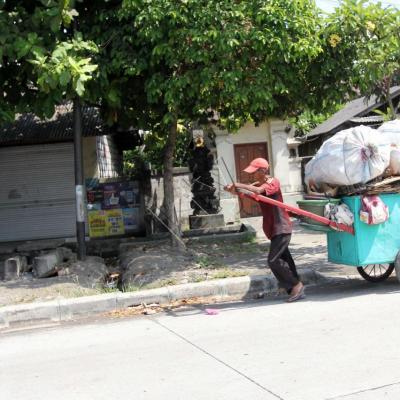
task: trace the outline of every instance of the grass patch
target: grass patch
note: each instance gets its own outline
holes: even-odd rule
[[[202,256],[198,256],[195,260],[201,269],[217,269],[225,266],[216,258],[216,257],[208,255],[200,255]]]
[[[112,288],[103,287],[100,289],[101,293],[112,293],[121,291],[117,288],[118,287]]]
[[[257,243],[257,239],[256,236],[246,236],[244,242],[247,243]]]
[[[169,278],[167,279],[159,280],[149,284],[145,285],[146,289],[151,289],[169,286],[177,285],[178,283],[177,279],[173,278]]]
[[[133,284],[129,285],[122,287],[122,291],[125,292],[134,292],[142,290],[144,290],[146,285],[138,285]]]
[[[189,281],[191,282],[189,283],[197,283],[202,282],[208,279],[208,275],[195,275],[191,277],[190,277]]]
[[[257,242],[245,242],[247,243],[242,243],[234,245],[235,244],[227,244],[216,249],[219,253],[223,253],[224,255],[239,254],[258,254],[265,253],[268,249],[269,248],[264,245],[262,245]]]
[[[211,279],[222,279],[232,277],[237,277],[244,276],[248,275],[248,272],[243,270],[233,270],[228,268],[224,268],[224,269],[217,271],[210,276]]]

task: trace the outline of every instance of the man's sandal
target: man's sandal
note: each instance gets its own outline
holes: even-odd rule
[[[300,290],[298,294],[292,296],[287,299],[287,302],[294,302],[302,299],[306,297],[305,294],[305,290],[304,285],[301,290]]]

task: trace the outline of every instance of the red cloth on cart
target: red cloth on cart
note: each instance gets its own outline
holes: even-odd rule
[[[263,217],[263,230],[266,236],[270,239],[277,235],[284,234],[288,234],[292,232],[292,224],[288,212],[285,210],[276,206],[261,202],[259,203]],[[278,201],[283,202],[283,199],[280,187],[280,183],[278,179],[270,177],[265,183],[259,186],[265,190],[265,192],[261,194]]]

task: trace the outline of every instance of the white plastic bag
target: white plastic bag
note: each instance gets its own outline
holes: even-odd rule
[[[360,217],[360,221],[370,225],[374,225],[383,223],[388,220],[389,216],[389,212],[388,208],[380,198],[379,196],[374,195],[372,196],[363,196],[361,204]]]
[[[386,144],[392,147],[396,147],[400,148],[400,120],[396,119],[396,120],[389,121],[382,124],[377,130],[379,133],[379,139],[382,144]]]
[[[325,217],[337,223],[344,224],[349,226],[353,225],[354,221],[354,216],[350,209],[346,204],[342,203],[338,205],[335,205],[329,202],[325,207],[324,213]]]
[[[364,126],[359,126],[339,132],[329,139],[325,141],[317,153],[309,163],[305,166],[305,181],[308,186],[310,182],[318,185],[324,183],[335,186],[343,186],[361,183],[365,183],[381,175],[389,165],[390,155],[390,147],[386,144],[381,142],[377,130]]]
[[[394,175],[400,175],[400,149],[392,149],[390,155],[390,166],[389,164],[391,174]]]

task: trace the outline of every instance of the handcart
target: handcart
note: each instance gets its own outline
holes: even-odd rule
[[[355,217],[353,226],[336,223],[326,218],[294,206],[286,204],[246,190],[237,189],[240,197],[247,197],[259,202],[267,203],[284,209],[302,218],[306,217],[328,227],[327,231],[328,257],[330,262],[356,267],[360,275],[369,282],[381,282],[387,279],[396,267],[397,278],[400,274],[400,193],[379,195],[383,202],[389,207],[389,219],[384,223],[376,225],[369,225],[361,221],[359,217],[361,205],[361,196],[348,196],[341,199],[349,208]]]

